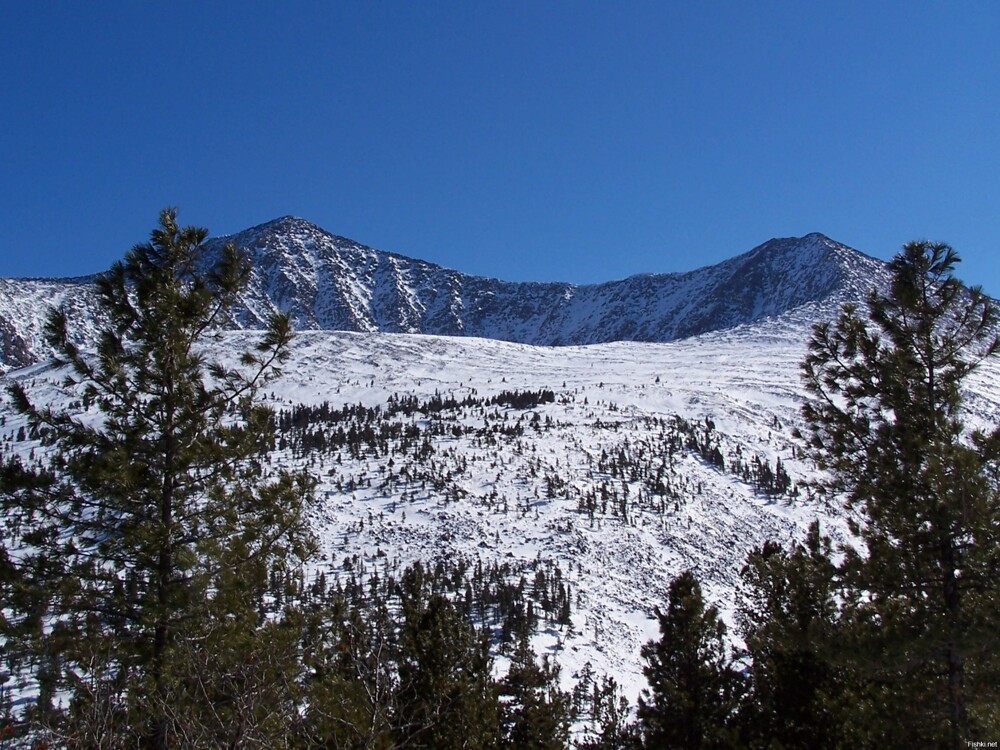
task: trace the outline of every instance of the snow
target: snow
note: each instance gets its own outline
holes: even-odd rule
[[[634,700],[644,682],[638,648],[658,633],[652,608],[663,604],[671,577],[687,568],[697,570],[709,599],[717,603],[732,628],[740,569],[749,550],[769,539],[785,542],[801,536],[809,523],[818,517],[825,532],[841,542],[849,539],[843,515],[805,497],[766,498],[736,476],[718,471],[690,452],[677,459],[677,479],[687,492],[678,512],[636,511],[628,522],[599,513],[592,523],[573,500],[545,497],[542,478],[552,472],[579,490],[591,489],[607,479],[593,468],[594,457],[651,439],[656,430],[647,419],[678,416],[695,423],[710,417],[727,456],[736,450],[783,463],[796,482],[811,474],[811,469],[793,457],[790,429],[800,423],[799,408],[805,396],[796,369],[805,352],[807,325],[787,321],[772,321],[668,344],[620,343],[575,347],[539,347],[482,339],[408,335],[308,332],[300,334],[284,377],[273,386],[276,402],[384,405],[390,395],[491,397],[503,390],[553,389],[557,401],[531,410],[556,426],[490,447],[477,447],[468,436],[437,440],[435,460],[452,467],[461,456],[469,467],[451,482],[466,493],[462,501],[447,501],[447,491],[408,489],[413,498],[401,502],[399,494],[361,486],[350,494],[335,491],[325,463],[316,467],[323,507],[315,522],[331,565],[353,555],[375,562],[381,553],[400,563],[441,556],[523,563],[547,559],[560,563],[576,596],[572,630],[539,637],[538,646],[556,649],[567,681],[589,661],[597,673],[612,674]],[[386,457],[338,467],[339,476],[380,477]],[[477,415],[458,412],[447,419],[476,425]],[[232,334],[230,345],[249,344],[251,334]],[[492,492],[508,499],[506,512],[489,499]],[[1000,395],[995,388],[983,398],[995,409]],[[997,382],[996,366],[979,376]],[[531,418],[508,409],[510,418]],[[634,496],[641,483],[628,483]],[[363,532],[355,525],[365,517]]]
[[[374,249],[328,233],[304,220],[288,217],[207,242],[207,263],[229,241],[237,245],[249,259],[254,270],[236,321],[238,328],[260,329],[274,310],[290,312],[296,328],[311,329],[465,335],[541,345],[590,344],[620,340],[669,341],[779,315],[808,303],[822,302],[831,315],[846,295],[853,297],[884,274],[884,264],[820,235],[772,240],[724,263],[681,274],[649,274],[593,285],[578,286],[562,283],[516,283],[471,276],[425,262]],[[92,306],[93,290],[88,280],[0,280],[0,341],[23,341],[24,354],[0,351],[0,367],[20,366],[46,354],[40,334],[45,303],[71,299],[76,314],[70,320],[87,319],[86,308]],[[80,330],[72,329],[82,342],[98,328],[90,320]]]
[[[769,539],[785,542],[800,537],[815,518],[837,542],[850,542],[843,512],[811,499],[801,484],[814,470],[798,459],[792,434],[806,395],[797,374],[813,321],[834,316],[840,301],[854,297],[883,272],[879,263],[820,235],[770,242],[722,265],[682,275],[643,276],[598,286],[513,284],[469,277],[418,261],[371,250],[295,219],[284,219],[235,236],[252,254],[254,277],[241,324],[253,329],[276,307],[293,311],[300,326],[349,328],[366,332],[304,330],[298,334],[283,374],[266,395],[278,410],[298,404],[383,407],[391,396],[491,398],[504,391],[552,389],[556,400],[523,411],[502,406],[390,418],[424,428],[440,417],[449,429],[434,439],[431,460],[442,484],[399,479],[403,466],[418,466],[410,456],[329,454],[294,457],[288,451],[272,453],[273,465],[306,466],[319,481],[310,520],[321,542],[321,567],[334,577],[355,557],[371,570],[444,557],[510,563],[525,572],[544,562],[558,563],[573,594],[572,628],[542,627],[534,644],[558,657],[567,687],[586,664],[617,679],[633,702],[645,683],[638,649],[658,634],[653,609],[664,604],[671,578],[687,568],[697,571],[709,600],[717,604],[735,635],[739,572],[749,550]],[[728,467],[737,458],[783,464],[799,493],[766,497],[739,476],[719,469],[688,448],[668,457],[663,435],[679,424],[708,425]],[[31,340],[40,328],[41,298],[86,299],[80,286],[8,281],[0,285],[0,316]],[[628,454],[646,467],[669,466],[670,495],[659,508],[643,479],[613,476],[598,467],[602,455]],[[991,363],[975,375],[969,398],[969,421],[989,425],[1000,407],[1000,368]],[[70,401],[57,387],[59,374],[45,364],[8,373],[41,399]],[[630,497],[628,518],[580,511],[579,497],[603,489]],[[221,332],[209,343],[213,355],[232,361],[260,335],[246,330]],[[486,440],[475,431],[499,423],[522,426],[524,435]],[[661,343],[626,341],[557,347],[537,344],[614,339],[623,333]],[[23,423],[3,396],[4,441]],[[78,334],[91,342],[98,324],[90,320]],[[420,334],[415,330],[482,335],[455,337]],[[683,331],[710,331],[670,342]],[[546,481],[563,483],[550,498]],[[405,333],[371,333],[390,327]]]
[[[601,452],[645,451],[644,462],[661,463],[655,420],[678,417],[699,424],[710,418],[723,453],[780,460],[797,483],[813,471],[794,457],[790,429],[800,423],[799,408],[805,396],[796,369],[805,352],[808,322],[792,316],[671,343],[618,343],[570,347],[541,347],[484,339],[417,335],[306,331],[296,335],[292,357],[267,396],[277,408],[299,404],[384,406],[390,396],[494,396],[502,391],[552,389],[557,400],[525,411],[502,407],[487,408],[525,426],[523,437],[502,439],[495,446],[477,442],[472,434],[435,438],[432,462],[451,477],[439,490],[413,482],[382,489],[390,456],[351,458],[348,453],[300,459],[276,451],[274,464],[307,465],[319,481],[311,521],[321,541],[322,566],[332,577],[341,573],[343,559],[356,557],[372,570],[442,557],[511,563],[528,571],[540,561],[558,562],[574,594],[572,629],[542,628],[534,644],[558,657],[567,686],[588,661],[597,674],[612,674],[633,701],[645,685],[638,649],[658,634],[653,608],[664,603],[670,578],[688,567],[698,572],[708,597],[734,627],[739,571],[749,550],[770,538],[783,542],[799,537],[816,517],[836,540],[848,541],[843,515],[806,496],[766,498],[740,478],[713,467],[689,450],[677,454],[672,481],[682,498],[663,514],[649,507],[631,510],[628,521],[598,512],[592,520],[578,509],[576,495],[606,483],[635,497],[643,492],[642,483],[610,478],[595,467]],[[1000,368],[990,363],[977,376],[970,418],[985,420],[1000,406]],[[43,364],[9,374],[37,394],[55,399],[59,372]],[[255,332],[227,332],[211,344],[214,354],[227,358],[256,341]],[[441,413],[447,424],[480,426],[486,417],[474,408]],[[571,497],[546,497],[545,476],[559,476],[571,489]],[[7,438],[13,436],[21,423],[4,400]],[[537,413],[540,425],[551,419],[551,427],[537,431],[529,426]],[[397,476],[407,459],[394,455]],[[426,426],[427,414],[411,418]]]

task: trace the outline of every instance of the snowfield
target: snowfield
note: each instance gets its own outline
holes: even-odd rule
[[[801,536],[815,518],[836,542],[849,542],[843,509],[813,497],[804,483],[815,472],[801,457],[793,436],[805,395],[798,372],[813,321],[830,308],[807,305],[775,318],[670,343],[620,343],[546,348],[487,339],[404,334],[304,331],[295,336],[291,358],[265,396],[279,414],[298,406],[365,407],[375,413],[374,430],[394,425],[416,437],[374,440],[367,449],[298,450],[289,432],[268,457],[272,467],[305,467],[318,482],[310,520],[320,542],[320,559],[313,565],[331,580],[355,574],[392,573],[419,559],[508,564],[514,577],[558,566],[572,603],[569,625],[541,618],[534,646],[558,660],[567,688],[583,670],[615,677],[632,702],[645,685],[639,647],[659,635],[653,609],[663,606],[671,577],[688,568],[698,572],[708,600],[720,608],[737,645],[740,570],[749,550],[770,539],[785,543]],[[994,423],[1000,404],[1000,367],[991,361],[974,376],[968,399],[969,423],[985,427]],[[69,405],[74,397],[62,391],[58,369],[44,363],[12,372],[4,378],[22,381],[36,399]],[[235,363],[237,352],[253,346],[259,332],[213,333],[208,354]],[[778,468],[779,462],[789,481],[782,491],[764,489],[749,466]],[[13,413],[5,392],[0,407],[2,440],[12,442],[24,421]],[[552,397],[526,407],[490,401],[504,394],[551,391]],[[313,426],[328,437],[357,423],[349,420]],[[38,446],[27,441],[16,448],[24,454]]]
[[[671,577],[690,567],[700,575],[708,599],[719,606],[729,624],[735,628],[740,569],[749,550],[769,539],[785,542],[798,537],[814,518],[838,541],[848,540],[842,512],[812,498],[802,482],[812,470],[799,459],[792,433],[804,395],[797,372],[809,331],[809,310],[673,343],[618,343],[571,347],[540,347],[484,339],[395,334],[300,331],[282,376],[270,386],[267,398],[279,412],[300,405],[380,407],[380,424],[399,423],[421,433],[429,448],[406,447],[397,441],[356,456],[344,449],[304,453],[280,446],[269,456],[272,466],[303,466],[319,480],[310,519],[321,543],[318,567],[334,578],[348,571],[390,572],[414,561],[443,559],[506,563],[529,580],[540,566],[558,564],[571,594],[571,626],[542,622],[534,644],[540,652],[549,652],[561,663],[566,684],[589,662],[594,672],[614,676],[633,702],[644,684],[639,648],[658,634],[653,608],[663,605]],[[10,373],[37,396],[69,403],[72,396],[60,393],[58,372],[45,364]],[[766,493],[734,467],[755,461],[773,468],[779,460],[791,481],[787,493]],[[219,332],[209,344],[213,354],[229,359],[254,343],[259,333]],[[982,374],[973,405],[982,416],[994,413],[1000,400],[996,367]],[[484,404],[504,392],[552,391],[555,399],[526,408]],[[390,414],[389,403],[411,397],[421,405],[434,398],[468,406]],[[4,440],[12,440],[23,423],[4,396]],[[696,444],[718,448],[723,464],[713,463]]]
[[[805,328],[785,322],[771,322],[666,344],[620,343],[575,347],[535,347],[492,340],[411,335],[304,332],[296,340],[293,357],[272,393],[278,404],[321,403],[381,406],[393,396],[493,397],[502,391],[552,389],[557,399],[522,414],[508,408],[508,419],[551,421],[552,427],[484,446],[465,436],[440,438],[434,446],[441,469],[455,474],[441,490],[413,484],[383,489],[387,458],[314,466],[320,482],[314,523],[330,568],[355,555],[370,569],[441,557],[507,561],[529,568],[536,561],[559,562],[574,593],[572,629],[547,628],[535,641],[539,651],[547,649],[559,660],[567,681],[589,661],[596,672],[613,675],[633,701],[644,684],[639,647],[659,634],[653,608],[663,605],[671,577],[690,567],[701,577],[707,596],[734,626],[739,572],[748,551],[770,538],[783,542],[799,537],[811,521],[819,517],[826,533],[845,541],[843,515],[811,499],[803,487],[796,497],[768,497],[740,478],[711,465],[693,451],[677,453],[670,481],[678,499],[671,498],[664,512],[645,506],[623,518],[599,512],[592,518],[580,511],[577,496],[604,485],[643,504],[643,482],[611,477],[597,467],[598,456],[625,450],[654,465],[665,461],[657,420],[679,417],[693,425],[711,421],[724,456],[757,456],[772,465],[779,459],[795,481],[806,477],[810,469],[796,459],[791,436],[804,394],[796,370],[805,350]],[[548,498],[544,478],[558,477],[576,492]],[[448,417],[475,427],[483,421],[469,410]],[[234,334],[225,343],[253,340],[248,334]],[[449,499],[452,486],[460,489],[461,500]]]

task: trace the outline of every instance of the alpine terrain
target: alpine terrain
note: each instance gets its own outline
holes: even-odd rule
[[[321,551],[309,574],[346,587],[392,577],[416,561],[445,570],[456,582],[452,595],[494,625],[498,644],[513,626],[498,604],[479,600],[477,577],[492,577],[530,607],[534,648],[559,663],[568,689],[587,675],[612,675],[632,702],[645,685],[639,648],[658,635],[654,608],[663,607],[672,577],[691,568],[739,642],[740,571],[752,547],[800,539],[814,519],[835,542],[849,542],[848,516],[838,503],[815,496],[806,483],[815,473],[792,430],[803,426],[800,367],[814,322],[835,318],[843,302],[862,303],[870,288],[887,283],[886,264],[820,235],[771,240],[722,264],[678,274],[650,274],[594,285],[515,283],[476,277],[361,245],[288,216],[209,243],[215,253],[231,241],[252,261],[251,278],[231,320],[211,340],[212,355],[231,361],[254,344],[272,311],[287,311],[297,332],[280,377],[265,388],[265,401],[275,409],[276,441],[266,458],[268,466],[305,469],[318,483],[308,517]],[[63,386],[64,367],[49,361],[41,332],[48,304],[66,306],[71,335],[86,348],[104,323],[92,316],[93,278],[11,279],[0,281],[0,355],[7,382],[21,383],[34,400],[80,410],[79,395]],[[974,377],[967,398],[967,421],[987,427],[1000,409],[1000,370],[990,361]],[[5,394],[0,402],[3,446],[26,457],[42,450]],[[499,669],[510,656],[500,647]]]
[[[287,216],[231,236],[209,240],[209,258],[217,257],[224,245],[231,242],[248,256],[254,270],[231,327],[259,330],[273,310],[289,311],[295,329],[399,333],[479,337],[543,346],[583,345],[620,341],[665,342],[761,320],[809,304],[825,303],[831,311],[843,300],[860,298],[884,273],[883,263],[819,235],[773,240],[719,265],[679,274],[647,274],[601,284],[579,286],[561,283],[514,283],[473,276],[368,247],[331,234],[303,220]],[[0,279],[0,368],[20,367],[47,356],[41,331],[48,306],[66,306],[73,334],[81,341],[92,340],[102,324],[86,313],[93,308],[93,277],[69,279]]]

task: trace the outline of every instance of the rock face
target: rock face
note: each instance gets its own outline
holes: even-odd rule
[[[80,341],[94,340],[101,327],[96,315],[94,276],[64,279],[0,279],[0,372],[28,365],[46,357],[51,353],[45,342],[44,329],[49,307],[64,307],[70,315],[73,337]]]
[[[623,340],[664,342],[773,317],[810,304],[821,304],[827,312],[846,299],[856,299],[886,274],[884,263],[815,233],[801,238],[773,239],[724,263],[681,274],[647,274],[595,285],[556,283],[516,283],[474,276],[396,254],[373,249],[328,232],[300,218],[286,217],[207,243],[212,254],[231,241],[246,253],[254,270],[234,325],[251,329],[260,327],[273,310],[289,311],[296,328],[482,337],[538,345],[592,344]],[[74,335],[85,343],[101,327],[89,311],[94,309],[93,277],[72,279],[0,279],[0,369],[27,365],[48,355],[42,333],[47,306],[63,305],[70,309]]]

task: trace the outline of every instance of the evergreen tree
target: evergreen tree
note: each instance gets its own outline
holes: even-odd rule
[[[591,705],[591,717],[593,728],[590,735],[574,740],[574,747],[580,750],[632,750],[640,745],[637,725],[631,721],[628,701],[613,678],[605,677],[600,684],[592,683],[593,693]],[[579,680],[574,693],[582,686]]]
[[[521,634],[515,644],[508,673],[501,683],[502,746],[521,748],[525,750],[558,750],[567,746],[572,715],[571,697],[559,688],[559,669],[543,657],[541,665],[537,662],[527,634]]]
[[[772,541],[751,552],[742,573],[746,595],[740,613],[749,662],[750,685],[741,710],[741,725],[749,747],[789,750],[813,748],[819,736],[827,749],[851,745],[843,739],[844,675],[836,657],[837,598],[838,582],[830,540],[820,535],[818,523],[813,523],[805,540],[788,552]]]
[[[894,737],[898,745],[960,748],[968,741],[995,739],[1000,734],[996,646],[1000,623],[1000,500],[997,483],[1000,460],[1000,431],[973,433],[963,423],[962,385],[979,363],[998,351],[996,306],[977,288],[967,288],[952,275],[959,256],[947,245],[915,241],[891,262],[892,281],[888,293],[872,292],[866,318],[847,306],[836,323],[816,326],[803,368],[805,382],[813,397],[804,409],[812,455],[828,474],[820,489],[842,495],[863,520],[855,526],[864,552],[848,550],[841,572],[846,589],[842,643],[866,678],[856,704],[870,730],[869,742],[886,748]]]
[[[394,649],[391,642],[397,627],[383,601],[372,600],[363,608],[355,608],[346,616],[338,612],[339,607],[323,608],[311,615],[307,629],[306,662],[310,672],[305,689],[304,743],[306,747],[352,748],[372,750],[397,746],[391,723],[398,714],[398,684]]]
[[[659,641],[651,641],[642,647],[641,654],[646,663],[644,671],[650,687],[639,696],[638,719],[643,747],[691,749],[731,747],[736,733],[731,723],[742,689],[742,680],[734,665],[725,642],[726,629],[715,607],[705,607],[699,582],[691,571],[684,571],[670,583],[667,612],[657,611],[661,636]]]
[[[398,740],[408,748],[488,748],[495,747],[498,723],[496,686],[492,677],[492,659],[486,634],[478,634],[469,622],[443,594],[435,593],[425,596],[422,566],[418,564],[405,572],[403,584],[403,619],[399,641],[399,674],[398,707],[395,721]]]
[[[256,398],[262,386],[280,371],[292,334],[287,316],[275,315],[255,350],[244,353],[235,367],[209,360],[212,329],[224,320],[247,279],[250,267],[230,245],[216,262],[205,256],[206,229],[178,227],[174,210],[164,210],[149,243],[136,246],[97,281],[100,312],[107,324],[93,355],[84,352],[67,337],[67,311],[53,311],[46,327],[49,342],[59,353],[68,394],[83,401],[83,413],[37,404],[18,383],[9,388],[17,407],[46,447],[37,466],[26,467],[16,458],[8,459],[0,479],[0,500],[18,549],[21,576],[11,599],[20,614],[7,624],[7,646],[28,660],[34,652],[59,658],[63,688],[91,684],[98,674],[106,684],[92,691],[76,690],[76,709],[97,697],[115,696],[115,707],[107,712],[123,737],[140,736],[150,747],[163,748],[181,740],[170,732],[180,690],[193,702],[205,685],[187,683],[176,667],[190,662],[192,644],[213,642],[215,650],[234,647],[214,640],[224,631],[243,639],[256,637],[269,572],[295,564],[311,552],[311,543],[301,514],[312,489],[307,477],[280,471],[267,478],[261,457],[271,444],[271,412]]]

